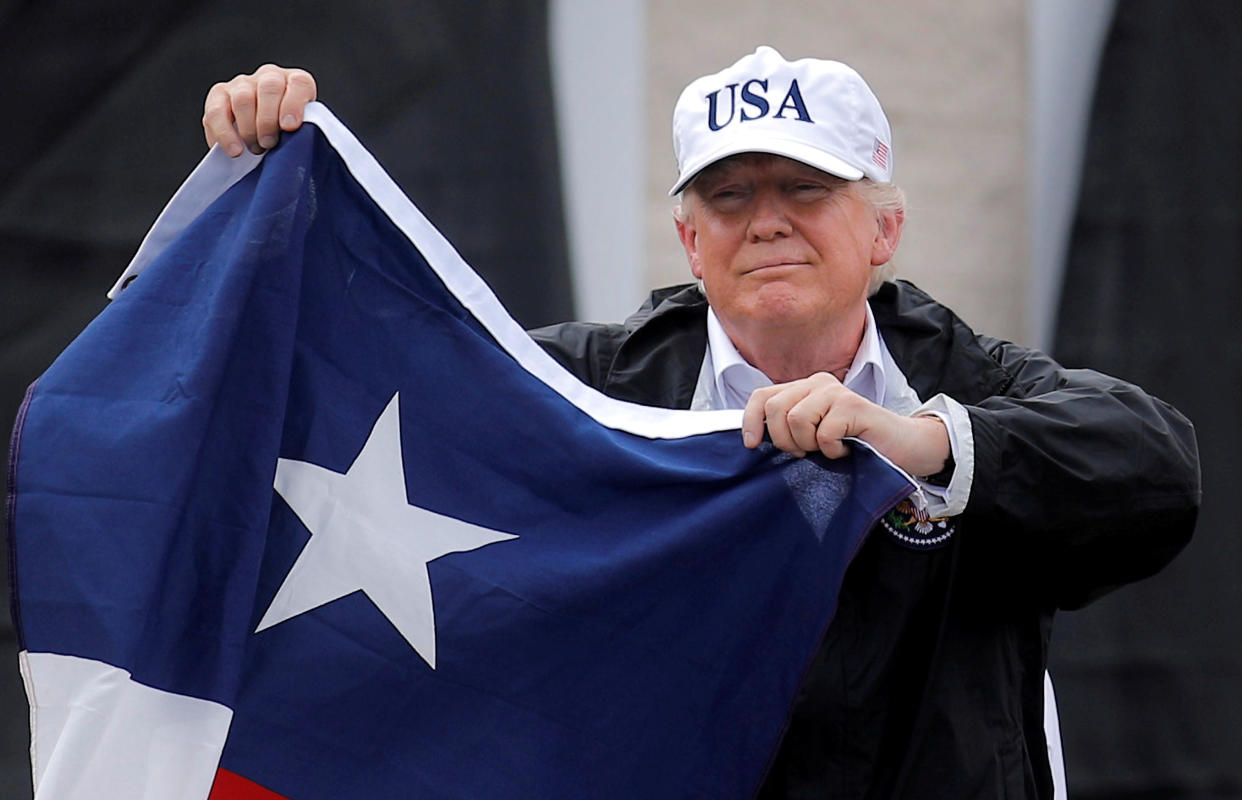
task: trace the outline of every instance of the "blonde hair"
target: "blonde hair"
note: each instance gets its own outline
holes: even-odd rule
[[[855,183],[855,191],[876,210],[878,216],[883,212],[893,213],[904,219],[906,208],[905,194],[901,188],[891,183],[877,183],[865,177]],[[891,258],[887,262],[874,266],[869,285],[869,295],[875,294],[884,282],[894,280],[896,273],[896,266]],[[880,224],[884,224],[881,216]]]

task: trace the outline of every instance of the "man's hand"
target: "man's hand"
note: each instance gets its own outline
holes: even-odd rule
[[[807,378],[756,390],[750,397],[743,415],[743,442],[747,448],[756,448],[762,440],[765,425],[774,446],[799,457],[816,450],[831,458],[839,458],[849,451],[843,437],[852,436],[865,441],[911,475],[917,477],[932,475],[942,470],[951,452],[948,432],[939,418],[932,416],[905,417],[870,402],[846,388],[838,379],[827,373],[817,373]]]
[[[307,71],[265,64],[249,75],[239,75],[226,83],[218,83],[212,87],[206,97],[202,122],[208,147],[218,143],[230,156],[237,157],[247,148],[256,155],[275,146],[281,131],[294,131],[301,125],[305,106],[316,98],[316,83]]]

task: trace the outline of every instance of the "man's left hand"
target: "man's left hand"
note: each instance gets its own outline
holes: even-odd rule
[[[847,389],[836,377],[827,373],[817,373],[807,378],[756,390],[750,397],[743,415],[742,433],[745,446],[752,449],[759,446],[766,428],[774,446],[799,457],[816,450],[831,458],[839,458],[849,452],[844,437],[856,437],[866,442],[912,476],[921,477],[942,471],[951,451],[948,433],[940,419],[934,416],[907,417],[888,410]]]

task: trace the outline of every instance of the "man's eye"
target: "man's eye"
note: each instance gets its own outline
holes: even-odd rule
[[[712,203],[719,206],[729,207],[744,202],[746,194],[742,189],[734,187],[716,189],[710,195]]]

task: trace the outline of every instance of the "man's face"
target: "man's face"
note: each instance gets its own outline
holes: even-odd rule
[[[677,226],[694,275],[702,280],[709,301],[731,336],[746,336],[757,328],[822,326],[823,330],[835,330],[862,318],[873,267],[889,260],[900,232],[900,219],[885,218],[860,196],[856,185],[791,159],[773,155],[750,153],[724,159],[701,172],[687,191],[683,206],[687,214]]]

